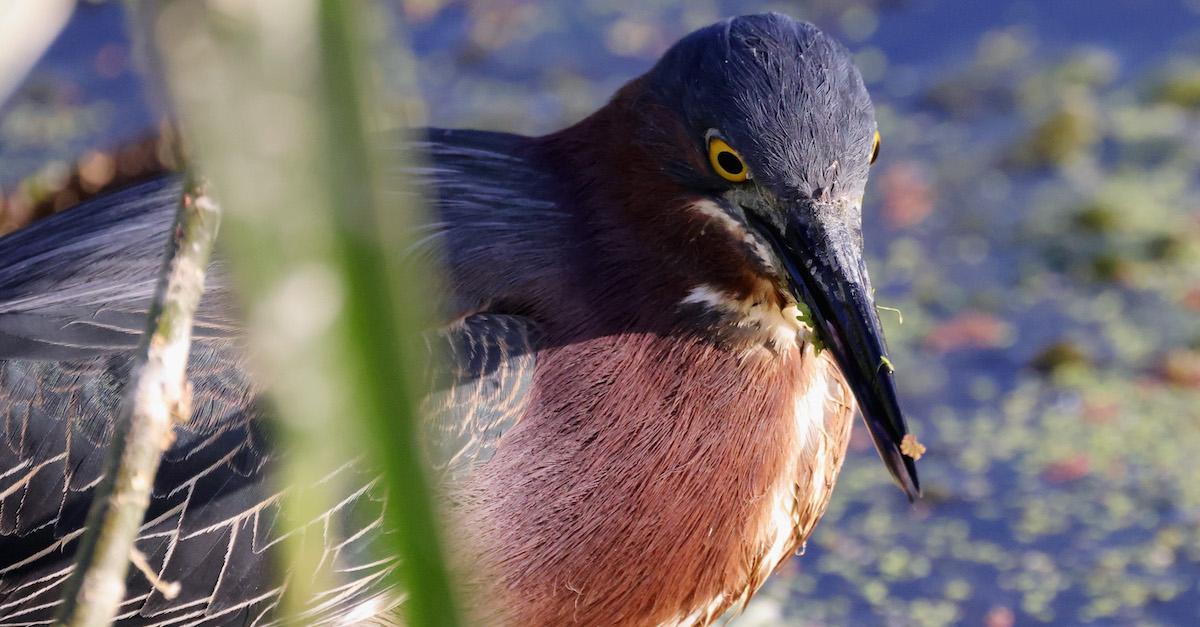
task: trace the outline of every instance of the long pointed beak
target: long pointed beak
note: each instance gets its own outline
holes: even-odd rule
[[[756,227],[769,241],[786,268],[793,297],[807,305],[813,316],[819,339],[828,347],[856,397],[878,453],[892,475],[911,501],[921,494],[914,460],[901,452],[901,443],[908,430],[897,400],[891,363],[888,359],[882,331],[871,294],[870,285],[858,243],[843,224],[828,225],[811,217],[832,210],[827,207],[798,205],[787,208],[782,237],[775,228],[751,217]]]

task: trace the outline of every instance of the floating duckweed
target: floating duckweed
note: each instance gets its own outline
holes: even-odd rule
[[[1182,258],[1187,247],[1187,240],[1181,235],[1177,233],[1163,233],[1149,238],[1145,243],[1145,254],[1148,259],[1158,262],[1169,261],[1177,261]]]
[[[914,624],[920,627],[947,627],[955,624],[960,620],[959,611],[955,604],[944,601],[937,601],[925,599],[916,599],[909,604],[909,614]]]
[[[1083,616],[1084,620],[1090,622],[1100,618],[1108,617],[1114,615],[1120,608],[1120,604],[1115,598],[1101,597],[1093,600],[1084,611]]]
[[[1122,223],[1121,210],[1110,202],[1097,200],[1090,202],[1076,210],[1072,218],[1073,224],[1085,232],[1100,234],[1110,234],[1120,230]]]
[[[965,579],[958,578],[947,582],[944,588],[944,596],[948,599],[956,601],[963,601],[969,598],[971,593],[971,584]]]
[[[809,330],[808,343],[812,345],[816,355],[820,355],[825,348],[824,342],[821,339],[817,328],[816,319],[807,303],[797,299],[795,305],[799,313],[795,318]]]
[[[864,598],[873,605],[881,605],[887,600],[887,589],[886,585],[879,581],[869,581],[862,588],[862,593]]]
[[[1053,343],[1041,351],[1031,360],[1030,365],[1036,370],[1042,373],[1051,375],[1060,373],[1064,370],[1072,368],[1086,368],[1091,366],[1091,358],[1081,345],[1072,341],[1066,340]]]
[[[1157,101],[1172,104],[1180,107],[1192,109],[1200,109],[1200,67],[1192,67],[1183,69],[1168,77],[1157,86],[1154,96]]]
[[[1086,95],[1076,93],[1034,128],[1017,150],[1016,161],[1029,167],[1038,167],[1062,165],[1087,151],[1100,139],[1100,132],[1097,127],[1098,117],[1094,105]]]
[[[909,571],[908,566],[910,560],[912,556],[909,552],[901,548],[895,548],[884,554],[880,560],[879,566],[880,572],[885,579],[893,581],[906,579]]]
[[[1168,602],[1172,600],[1184,591],[1184,586],[1178,583],[1166,582],[1157,584],[1153,588],[1153,594],[1156,601],[1163,602]]]

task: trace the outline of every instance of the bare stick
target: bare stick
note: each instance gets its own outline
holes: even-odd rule
[[[77,565],[64,591],[64,602],[56,624],[74,627],[109,625],[125,595],[124,583],[138,531],[141,527],[162,453],[173,440],[173,427],[191,416],[191,388],[185,376],[191,337],[193,318],[203,292],[205,272],[219,225],[220,211],[201,185],[186,184],[171,241],[150,311],[148,332],[142,342],[105,467],[105,477],[96,490],[77,558]]]
[[[144,554],[135,546],[131,548],[130,559],[131,563],[136,567],[158,592],[162,594],[167,600],[172,600],[176,598],[181,590],[181,586],[179,582],[164,581],[153,569]]]

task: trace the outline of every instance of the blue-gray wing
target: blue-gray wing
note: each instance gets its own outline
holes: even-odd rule
[[[146,325],[147,312],[182,189],[175,177],[164,177],[109,196],[100,197],[73,209],[50,217],[0,240],[0,359],[67,360],[85,358],[136,346]],[[230,337],[235,334],[235,310],[222,263],[217,261],[210,267],[208,286],[196,320],[195,335],[199,339]]]
[[[166,178],[84,205],[0,240],[0,625],[50,624],[67,580],[113,429],[113,419],[127,388],[133,359],[168,238],[180,188]],[[179,596],[169,600],[136,571],[130,573],[118,625],[231,625],[270,624],[287,575],[274,570],[287,535],[319,541],[334,568],[355,573],[349,585],[333,589],[311,607],[305,622],[324,624],[360,604],[374,601],[386,608],[390,598],[385,576],[396,564],[375,549],[384,495],[373,474],[351,459],[328,479],[346,488],[345,496],[313,520],[284,525],[280,513],[281,492],[270,478],[283,453],[274,448],[257,385],[248,375],[220,263],[213,267],[187,370],[195,390],[193,420],[179,426],[159,469],[137,547],[163,580],[182,583]]]
[[[0,626],[51,623],[96,484],[100,481],[104,454],[154,287],[181,188],[174,179],[165,178],[87,203],[0,239]],[[280,517],[281,492],[270,478],[285,452],[275,448],[258,385],[249,377],[241,347],[241,331],[220,260],[213,263],[199,317],[188,371],[194,387],[194,419],[180,427],[159,471],[138,546],[164,581],[180,581],[184,592],[172,601],[153,589],[139,573],[131,571],[118,625],[271,625],[288,575],[278,569],[283,538],[297,533],[318,542],[345,580],[311,604],[305,624],[335,624],[359,607],[388,611],[400,602],[386,575],[397,563],[379,548],[384,492],[375,475],[356,460],[349,460],[334,473],[346,496],[316,519],[289,526]],[[447,357],[431,376],[432,391],[427,400],[430,459],[453,483],[493,454],[505,430],[520,419],[529,394],[540,334],[529,317],[477,311],[429,338],[432,346],[445,346]],[[449,152],[484,161],[498,148],[473,146]],[[443,174],[470,170],[465,160],[439,170]],[[457,196],[455,211],[465,212],[463,197]],[[511,165],[512,155],[497,155]]]

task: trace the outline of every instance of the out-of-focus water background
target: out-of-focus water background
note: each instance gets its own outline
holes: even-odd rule
[[[728,15],[775,9],[816,23],[851,47],[875,100],[884,145],[868,190],[864,219],[870,265],[880,304],[901,309],[904,318],[882,311],[909,421],[928,451],[920,463],[926,497],[912,507],[892,485],[860,427],[830,508],[802,558],[791,561],[756,598],[738,624],[852,625],[1200,625],[1200,0],[1019,1],[973,0],[819,0],[815,2],[403,0],[397,10],[415,57],[415,72],[427,124],[533,133],[552,131],[585,116],[686,32]],[[153,158],[157,121],[136,71],[119,2],[82,2],[59,37],[0,115],[0,232],[55,208],[44,197],[73,174],[87,188]]]

